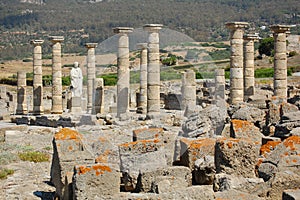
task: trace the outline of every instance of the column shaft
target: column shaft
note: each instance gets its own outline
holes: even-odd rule
[[[140,50],[141,48],[140,53],[140,90],[138,103],[138,107],[137,111],[140,113],[146,114],[147,108],[147,62],[147,43],[141,43],[137,45]]]
[[[181,90],[182,94],[182,102],[181,109],[184,110],[188,107],[191,107],[196,106],[196,89],[195,72],[192,70],[186,70],[182,75],[182,86]]]
[[[26,72],[24,71],[19,71],[17,74],[17,105],[16,114],[26,114],[28,113],[26,101],[27,101],[26,90]]]

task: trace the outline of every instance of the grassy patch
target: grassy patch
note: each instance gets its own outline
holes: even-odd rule
[[[14,172],[14,170],[10,169],[9,169],[3,168],[5,169],[0,169],[0,179],[6,179],[8,175],[12,175]]]
[[[25,161],[36,162],[34,163],[41,162],[45,162],[49,161],[49,156],[48,154],[36,151],[26,151],[28,152],[19,153],[18,155],[21,160]]]

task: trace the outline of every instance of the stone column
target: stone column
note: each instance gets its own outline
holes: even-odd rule
[[[273,82],[274,86],[274,96],[275,96],[286,99],[287,97],[287,65],[286,44],[286,38],[287,32],[291,31],[290,30],[290,26],[284,25],[274,25],[270,27],[273,32],[274,40],[275,44],[274,45],[275,52],[274,59],[274,78]]]
[[[247,101],[249,97],[255,94],[255,79],[254,74],[255,70],[254,65],[254,43],[257,39],[258,41],[258,36],[253,34],[248,34],[244,36],[244,101]]]
[[[221,99],[225,100],[225,70],[223,69],[216,69],[215,72],[215,100]]]
[[[144,30],[148,32],[149,33],[148,40],[148,66],[147,71],[148,69],[147,76],[147,118],[155,118],[159,117],[160,113],[160,63],[159,42],[159,31],[162,27],[164,25],[158,24],[148,24],[144,26]]]
[[[192,70],[184,70],[186,71],[182,73],[182,85],[181,89],[182,95],[182,102],[181,109],[184,110],[188,107],[192,108],[196,106],[196,89],[195,72]]]
[[[117,117],[119,117],[120,118],[122,114],[125,114],[129,112],[129,94],[130,84],[129,57],[129,43],[128,34],[133,31],[133,28],[125,27],[118,27],[112,30],[116,33],[119,34],[118,53],[118,72],[117,93]]]
[[[16,114],[26,114],[28,113],[26,101],[27,101],[26,92],[26,72],[24,71],[18,71],[17,74],[17,105]]]
[[[41,46],[44,42],[44,40],[31,40],[30,43],[34,46],[33,55],[33,114],[36,115],[40,115],[44,113],[43,102],[43,91],[42,72],[42,48]]]
[[[244,94],[243,72],[243,38],[244,30],[248,25],[248,23],[244,22],[228,22],[230,23],[226,23],[226,27],[230,30],[231,55],[230,58],[230,103],[235,104],[237,104],[243,102]]]
[[[104,112],[104,82],[103,78],[95,78],[94,81],[94,86],[93,91],[95,92],[94,99],[95,99],[93,105],[93,114],[97,114],[98,113],[103,114]]]
[[[137,43],[137,48],[141,49],[140,50],[140,90],[139,95],[137,112],[139,113],[146,114],[147,108],[147,51],[148,53],[147,48],[148,47],[147,43],[139,43],[138,45]]]
[[[87,113],[92,113],[93,107],[93,99],[94,101],[93,94],[94,94],[93,90],[93,86],[94,80],[96,77],[95,57],[95,48],[97,47],[97,43],[88,43],[85,45],[88,50],[87,55],[87,98]]]
[[[50,36],[50,38],[49,38],[52,43],[52,104],[51,113],[54,114],[62,114],[63,111],[62,106],[62,84],[61,59],[61,42],[65,41],[63,36]]]

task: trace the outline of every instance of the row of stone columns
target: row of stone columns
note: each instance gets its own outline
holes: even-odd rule
[[[256,35],[248,35],[244,36],[244,30],[249,24],[245,22],[230,22],[225,25],[230,31],[231,56],[230,57],[230,103],[235,104],[240,103],[248,99],[249,96],[254,95],[255,91],[254,64],[254,42],[258,39]],[[287,67],[286,44],[286,33],[290,30],[290,26],[280,25],[271,26],[271,29],[274,33],[275,46],[274,67],[274,95],[286,99],[287,97]]]

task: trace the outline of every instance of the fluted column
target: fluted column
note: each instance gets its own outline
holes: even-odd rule
[[[44,113],[43,102],[43,91],[42,72],[42,48],[41,46],[44,42],[44,40],[31,40],[30,43],[34,46],[33,55],[33,114],[36,115],[40,115]]]
[[[62,106],[62,76],[61,65],[62,67],[61,60],[61,42],[65,41],[63,36],[50,36],[50,38],[49,38],[52,43],[52,104],[51,113],[54,114],[62,114],[63,111]]]
[[[145,114],[147,110],[147,51],[148,53],[147,48],[148,47],[147,43],[139,43],[138,45],[137,43],[137,48],[140,49],[140,90],[138,103],[137,107],[138,106],[137,112]]]
[[[274,96],[275,96],[286,99],[287,97],[287,59],[286,50],[287,52],[286,43],[286,38],[287,32],[291,31],[290,30],[290,26],[284,25],[274,25],[270,27],[273,32],[274,40],[275,43],[274,46],[275,53],[274,58],[274,78],[273,82],[274,86]]]
[[[17,105],[16,114],[26,114],[28,113],[26,101],[27,101],[26,90],[26,72],[24,71],[18,71],[17,74]]]
[[[129,42],[128,35],[131,31],[132,33],[133,28],[125,27],[118,27],[114,29],[114,33],[115,33],[119,34],[118,53],[118,72],[117,93],[117,117],[121,118],[121,115],[127,113],[129,110],[129,94],[130,84],[129,57]]]
[[[97,43],[88,43],[85,45],[88,51],[87,54],[87,97],[88,95],[87,102],[87,112],[90,113],[94,110],[93,105],[94,98],[93,85],[94,81],[96,77],[96,73],[95,58],[95,48],[97,47]]]
[[[187,107],[196,106],[196,89],[195,72],[192,70],[186,70],[182,75],[182,86],[181,90],[182,94],[182,107],[181,105],[182,110],[185,110]]]
[[[230,42],[231,46],[230,67],[230,103],[235,104],[237,104],[243,102],[244,95],[243,66],[243,40],[244,30],[248,25],[248,23],[244,22],[228,22],[230,23],[226,23],[226,27],[230,30]]]
[[[248,34],[244,36],[244,100],[247,101],[249,97],[255,94],[255,79],[254,74],[255,70],[254,65],[254,44],[257,39],[258,41],[258,36],[253,34]]]
[[[144,26],[144,30],[148,32],[149,33],[148,40],[148,66],[147,71],[148,69],[147,78],[147,118],[154,118],[159,117],[160,113],[160,67],[159,38],[159,32],[163,25],[159,24],[148,24]]]

